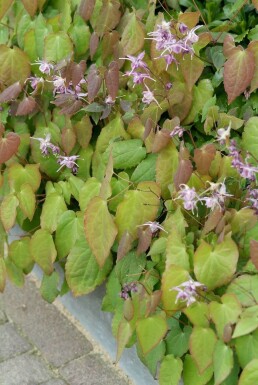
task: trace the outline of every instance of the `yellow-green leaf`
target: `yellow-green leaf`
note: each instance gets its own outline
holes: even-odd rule
[[[23,82],[29,77],[30,73],[30,61],[27,55],[23,51],[16,47],[10,48],[5,45],[0,45],[0,82],[9,86],[18,81]]]
[[[57,253],[55,247],[53,239],[51,235],[46,229],[41,229],[36,231],[33,235],[31,239],[31,243],[30,247],[33,258],[37,264],[41,267],[45,274],[50,275],[53,271],[53,262],[55,261]]]
[[[157,316],[147,317],[149,318],[139,320],[136,325],[136,329],[137,337],[139,341],[143,354],[145,355],[158,345],[165,335],[168,329],[166,321],[162,316],[158,315]]]
[[[216,336],[214,332],[211,328],[194,327],[192,333],[190,337],[190,350],[191,354],[197,365],[200,373],[201,374],[212,364],[213,360],[213,354],[215,346],[217,340]]]
[[[18,199],[19,201],[19,205],[24,215],[29,218],[30,222],[31,221],[34,215],[35,210],[36,206],[36,198],[32,188],[30,184],[26,184],[22,185],[21,189],[17,194]]]

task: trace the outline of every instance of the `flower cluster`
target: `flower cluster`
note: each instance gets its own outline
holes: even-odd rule
[[[250,189],[249,195],[248,199],[251,205],[251,209],[252,207],[258,214],[258,189],[252,189],[252,190]]]
[[[51,138],[51,134],[46,134],[45,139],[41,138],[31,137],[31,139],[36,140],[40,142],[40,148],[41,152],[44,157],[50,155],[50,151],[51,151],[53,155],[57,156],[57,163],[60,164],[60,168],[57,171],[57,172],[61,170],[64,166],[65,166],[73,171],[72,172],[76,174],[78,170],[78,165],[76,162],[77,159],[79,159],[79,155],[65,156],[60,155],[60,147],[56,146],[50,142]]]
[[[256,173],[258,173],[258,168],[249,163],[248,161],[250,157],[248,153],[244,161],[244,163],[240,153],[240,152],[237,148],[236,142],[232,139],[230,142],[229,150],[229,154],[232,158],[232,166],[237,169],[238,173],[239,172],[240,176],[251,181],[255,181],[256,179]]]
[[[126,300],[127,299],[130,297],[129,293],[132,292],[137,292],[138,290],[136,283],[133,282],[123,285],[122,291],[120,292],[120,296],[121,298]]]
[[[200,194],[197,193],[194,187],[192,188],[184,184],[180,184],[180,190],[176,199],[180,199],[183,201],[183,205],[186,210],[191,210],[194,214],[194,210],[198,208],[197,207],[198,202],[205,203],[206,207],[212,210],[212,211],[218,207],[221,211],[224,207],[225,203],[225,198],[233,196],[227,193],[226,189],[225,182],[216,183],[208,182],[210,185],[210,187]],[[202,195],[208,193],[208,195],[204,196]]]
[[[198,296],[197,289],[203,290],[205,291],[207,290],[206,286],[201,283],[197,281],[194,281],[189,275],[189,280],[184,282],[181,284],[177,286],[170,288],[170,291],[176,291],[178,292],[175,303],[179,303],[177,302],[180,301],[186,302],[187,307],[196,302]]]
[[[156,48],[158,51],[162,51],[158,58],[164,58],[167,65],[166,70],[170,64],[174,62],[178,66],[178,61],[174,55],[181,54],[190,54],[192,57],[194,54],[193,44],[197,42],[199,39],[198,35],[194,32],[202,26],[197,26],[191,29],[190,29],[183,23],[176,23],[163,21],[161,24],[158,24],[156,30],[152,32],[148,33],[150,39],[156,42]]]

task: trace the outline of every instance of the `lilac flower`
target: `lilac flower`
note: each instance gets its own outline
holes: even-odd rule
[[[151,102],[155,102],[160,108],[160,106],[158,102],[154,96],[153,92],[145,85],[145,87],[148,89],[145,91],[143,91],[143,95],[142,102],[149,105]]]
[[[229,150],[229,154],[232,158],[232,166],[237,169],[237,170],[242,178],[248,179],[252,181],[255,181],[256,177],[256,173],[258,173],[258,168],[249,163],[248,164],[249,155],[245,158],[245,162],[243,162],[242,158],[239,151],[236,146],[236,142],[232,139],[230,142]]]
[[[75,161],[80,157],[79,155],[67,156],[63,156],[59,155],[57,162],[62,166],[57,170],[57,172],[59,171],[65,166],[68,168],[72,169],[72,170],[75,174],[78,170],[78,165]]]
[[[52,94],[59,93],[61,94],[66,93],[66,79],[61,77],[62,76],[54,76],[53,81],[54,89]]]
[[[144,58],[145,54],[145,52],[143,51],[137,56],[136,57],[128,54],[126,58],[120,58],[123,59],[131,61],[131,70],[129,73],[129,75],[133,73],[135,70],[139,68],[148,69],[148,67],[146,63],[142,60]]]
[[[196,35],[195,31],[203,26],[198,25],[200,26],[197,26],[188,31],[187,35],[184,39],[184,41],[188,44],[192,44],[196,43],[199,39],[198,35]]]
[[[191,210],[193,213],[195,208],[197,208],[197,204],[199,200],[199,197],[194,187],[192,188],[191,188],[185,184],[182,184],[178,187],[180,187],[180,190],[176,199],[182,199],[183,201],[183,205],[186,210]]]
[[[138,227],[147,226],[150,228],[152,234],[156,233],[159,230],[163,230],[161,231],[168,232],[157,222],[147,221],[149,222],[147,222],[143,224],[138,226]]]
[[[149,79],[154,81],[156,80],[152,78],[146,73],[135,72],[129,73],[131,72],[127,72],[124,74],[128,76],[132,75],[133,77],[133,81],[134,85],[139,84],[143,84],[143,83],[145,79]]]
[[[178,137],[182,137],[184,132],[185,132],[185,129],[184,128],[180,126],[176,126],[170,133],[170,136],[171,138],[178,135]]]
[[[248,199],[251,204],[251,208],[252,208],[257,211],[258,211],[258,189],[252,189],[254,190],[250,190],[249,197]]]
[[[162,55],[156,58],[156,59],[160,58],[164,58],[166,62],[166,70],[168,69],[169,65],[173,63],[173,61],[176,65],[176,66],[178,70],[178,62],[174,56],[173,54],[165,54],[167,55]]]
[[[204,192],[211,192],[211,195],[206,197],[200,198],[200,201],[204,201],[206,205],[207,208],[209,208],[213,211],[215,208],[219,208],[221,211],[224,207],[226,197],[230,197],[233,195],[227,193],[226,190],[225,182],[215,183],[209,182],[210,186],[210,188]]]
[[[179,24],[178,28],[180,33],[182,34],[186,34],[189,30],[189,29],[186,24],[182,23],[179,23]]]
[[[229,125],[225,130],[225,128],[221,128],[217,130],[217,141],[219,141],[220,145],[224,145],[229,138],[230,134],[231,126],[231,121]]]
[[[105,103],[109,105],[114,105],[115,101],[109,94],[105,99]]]
[[[30,138],[36,140],[40,142],[40,149],[43,156],[45,156],[49,155],[49,149],[53,146],[51,142],[50,143],[51,136],[50,134],[46,134],[45,139],[41,138],[32,137]]]
[[[36,64],[40,64],[39,69],[42,73],[49,75],[52,69],[54,69],[54,65],[51,65],[53,64],[47,62],[47,61],[42,60],[38,60],[32,65]]]
[[[44,83],[44,79],[41,77],[31,77],[26,80],[30,80],[30,84],[34,91],[37,88],[38,84],[42,83],[42,84]]]
[[[179,303],[177,302],[180,301],[186,302],[186,303],[187,308],[189,306],[196,301],[198,294],[196,290],[199,289],[203,290],[207,290],[206,286],[201,283],[197,281],[194,281],[189,275],[189,280],[184,282],[178,286],[173,287],[169,289],[170,291],[174,290],[178,292],[175,303]]]
[[[121,293],[120,291],[120,296],[121,298],[126,300],[127,299],[130,297],[129,294],[129,292],[137,292],[138,290],[136,283],[132,282],[132,283],[125,284],[123,287]]]
[[[166,89],[166,90],[170,90],[172,88],[173,84],[170,82],[166,83],[166,87],[165,85]]]

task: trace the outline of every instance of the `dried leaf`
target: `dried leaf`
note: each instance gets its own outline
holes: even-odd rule
[[[253,53],[249,50],[240,49],[234,52],[231,55],[224,65],[224,87],[226,92],[228,96],[228,103],[230,104],[238,96],[245,91],[248,86],[249,86],[254,74],[255,65],[255,61]]]
[[[214,145],[212,144],[207,144],[202,147],[202,148],[194,150],[194,160],[196,164],[197,171],[202,175],[207,175],[209,171],[211,164],[215,157],[216,153],[216,149]]]
[[[119,72],[118,63],[114,61],[110,63],[108,68],[104,75],[105,77],[105,81],[108,92],[114,101],[116,97],[118,92],[119,86]]]
[[[31,96],[27,96],[29,97],[26,97],[20,102],[16,111],[16,115],[19,116],[24,116],[28,115],[33,112],[36,108],[37,105],[35,99]]]
[[[0,140],[0,164],[5,162],[11,158],[17,151],[19,147],[20,143],[20,136],[15,133],[11,132],[10,131],[5,138],[1,137]]]
[[[121,238],[121,239],[118,246],[117,255],[117,261],[121,260],[130,250],[132,246],[132,243],[133,239],[129,232],[127,231],[125,231],[125,232]]]
[[[250,239],[250,252],[251,260],[254,265],[256,268],[257,270],[258,268],[258,241],[252,239],[251,241]]]
[[[83,18],[86,21],[88,21],[90,18],[93,12],[95,6],[96,0],[82,0],[79,9],[79,13]]]
[[[90,56],[91,60],[92,60],[97,50],[99,43],[99,37],[97,33],[95,32],[91,35],[90,42]]]
[[[93,101],[96,96],[97,95],[102,83],[102,77],[101,77],[97,68],[95,64],[93,64],[90,68],[89,73],[87,77],[88,87],[88,99],[90,103]]]
[[[0,95],[0,103],[5,103],[17,98],[19,95],[22,89],[20,82],[18,81],[5,89]]]
[[[37,0],[22,0],[22,2],[24,6],[24,7],[31,17],[33,17],[35,14],[36,13],[38,4],[37,5]]]

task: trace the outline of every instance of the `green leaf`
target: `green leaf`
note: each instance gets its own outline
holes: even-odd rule
[[[236,270],[236,266],[238,261],[238,249],[235,243],[231,238],[229,233],[224,239],[221,243],[217,244],[214,248],[203,240],[200,245],[197,249],[194,256],[194,272],[198,281],[206,285],[209,290],[219,287],[229,282],[232,278]]]
[[[135,169],[132,175],[131,176],[131,181],[135,183],[138,183],[144,181],[155,181],[156,173],[155,171],[156,167],[157,155],[155,154],[149,154],[145,159],[141,161]]]
[[[255,305],[258,301],[258,276],[252,276],[248,274],[244,274],[234,279],[229,285],[227,289],[227,293],[231,293],[235,294],[237,298],[242,305],[246,307]]]
[[[0,258],[0,292],[3,292],[5,288],[6,282],[6,268],[4,260],[1,256]]]
[[[67,282],[73,294],[77,296],[89,293],[95,289],[99,285],[103,282],[106,277],[111,269],[112,265],[112,260],[110,257],[106,259],[104,266],[100,268],[88,244],[84,238],[77,240],[68,257],[65,267],[65,274]]]
[[[64,59],[73,54],[73,45],[69,37],[65,32],[61,31],[57,33],[48,34],[46,38],[45,37],[44,50],[44,58],[46,61],[55,62],[59,62],[63,59]]]
[[[216,342],[216,343],[213,355],[214,376],[215,380],[214,385],[220,385],[229,375],[233,367],[234,360],[233,357],[233,352],[230,347],[226,345],[221,341],[220,340]]]
[[[58,220],[57,229],[56,227],[55,243],[59,259],[62,259],[68,255],[75,243],[80,233],[80,235],[84,236],[83,225],[83,216],[77,216],[75,212],[71,210],[68,210],[63,213]]]
[[[23,237],[19,240],[16,240],[11,243],[9,247],[9,256],[13,263],[19,268],[23,270],[28,270],[32,267],[34,263],[31,252],[30,247],[30,238],[28,237]]]
[[[5,14],[11,6],[13,2],[13,0],[0,0],[0,20],[2,19]]]
[[[85,22],[79,15],[75,15],[75,17],[73,23],[68,32],[72,40],[75,47],[75,51],[76,55],[80,56],[85,54],[88,50],[90,45],[90,39],[91,35],[89,27]]]
[[[185,302],[181,303],[182,302],[175,303],[178,292],[175,290],[169,290],[172,288],[181,284],[189,279],[189,275],[188,271],[184,270],[181,266],[171,265],[167,267],[162,277],[162,301],[164,310],[169,314],[173,315],[176,311],[186,306]]]
[[[109,200],[108,205],[110,210],[114,212],[116,212],[117,208],[118,205],[123,201],[125,193],[129,188],[129,184],[130,180],[128,174],[125,172],[120,172],[117,176],[117,178],[113,177],[111,180],[112,197],[113,198]]]
[[[17,210],[17,208],[19,204],[19,202],[16,196],[12,193],[7,195],[6,195],[3,200],[0,207],[0,218],[4,227],[6,231],[8,231],[14,226],[16,218]]]
[[[170,232],[168,238],[167,237],[166,258],[166,266],[168,266],[172,264],[180,266],[184,269],[189,271],[190,269],[189,256],[187,252],[185,243],[182,240],[182,238],[175,226]]]
[[[213,374],[213,370],[212,366],[209,366],[204,372],[200,374],[197,366],[195,362],[191,356],[190,355],[186,355],[184,361],[183,376],[183,380],[185,385],[203,385],[207,384],[209,380],[210,380]]]
[[[167,331],[167,324],[165,319],[161,316],[157,316],[147,317],[149,318],[139,320],[136,325],[136,329],[137,337],[139,341],[143,354],[145,355],[158,345],[159,343],[164,337]]]
[[[16,193],[19,201],[19,205],[24,215],[29,218],[30,222],[32,220],[36,207],[36,198],[32,188],[30,184],[26,184],[22,185],[20,192]]]
[[[189,90],[191,90],[194,85],[202,74],[204,67],[204,62],[197,57],[198,56],[185,55],[181,61],[180,66],[186,83]],[[209,82],[206,78],[205,83]]]
[[[251,334],[236,338],[235,343],[236,352],[238,357],[239,362],[242,368],[243,368],[251,361],[257,357],[258,357],[258,329],[252,333],[249,333]]]
[[[162,195],[163,199],[169,199],[171,195],[169,190],[169,186],[173,184],[173,179],[178,167],[178,152],[174,144],[172,142],[159,152],[156,165],[156,177],[157,183],[159,183],[161,187]]]
[[[20,269],[8,258],[4,259],[5,263],[7,275],[10,281],[15,285],[19,287],[22,287],[24,284],[24,275],[21,269]]]
[[[137,343],[137,351],[138,355],[141,360],[147,367],[153,376],[156,377],[158,368],[160,363],[164,357],[165,355],[165,344],[162,340],[159,344],[146,355],[144,355],[142,351],[139,343]]]
[[[113,269],[110,274],[108,278],[108,280],[106,284],[106,294],[103,299],[102,306],[102,310],[104,311],[115,312],[118,307],[122,307],[120,306],[123,305],[124,301],[121,297],[117,295],[121,290],[121,285],[116,275],[115,269]]]
[[[5,45],[0,45],[0,79],[3,84],[9,86],[18,81],[22,83],[29,77],[30,73],[30,62],[28,57],[23,51],[16,47],[10,48]]]
[[[121,40],[121,44],[123,48],[127,55],[128,54],[133,55],[142,49],[144,42],[145,35],[142,24],[137,18],[135,13],[132,13],[128,18],[127,23],[123,31]]]
[[[213,301],[209,304],[209,308],[211,319],[215,323],[217,332],[220,338],[223,339],[224,329],[226,325],[236,323],[242,311],[242,307],[237,298],[234,294],[224,294],[221,298],[221,303]]]
[[[232,337],[233,338],[239,337],[250,333],[256,329],[258,328],[258,305],[257,305],[250,307],[243,312],[242,313],[240,317],[240,319],[237,323]]]
[[[146,258],[145,254],[143,254],[137,255],[135,251],[132,251],[128,253],[119,261],[118,261],[115,267],[115,272],[116,276],[121,284],[122,285],[126,284],[126,283],[138,281],[140,277],[146,264]]]
[[[165,343],[166,341],[166,351],[168,354],[172,354],[176,357],[182,357],[189,349],[189,339],[192,331],[192,327],[188,326],[185,326],[182,330],[179,325],[179,323],[177,327],[172,326],[171,330],[166,338]]]
[[[143,146],[143,142],[139,139],[130,139],[132,140],[120,141],[111,143],[105,152],[103,157],[106,163],[109,157],[111,150],[115,169],[126,169],[131,168],[136,166],[145,158],[146,154],[146,150]]]
[[[243,145],[245,150],[251,153],[254,157],[258,158],[258,117],[252,117],[246,122],[243,135]]]
[[[162,238],[155,239],[152,244],[148,253],[148,256],[154,256],[160,254],[165,254],[167,242],[167,238],[165,237],[160,237]]]
[[[185,308],[183,311],[189,319],[194,326],[208,327],[209,325],[209,309],[207,303],[201,302],[195,302],[190,306]]]
[[[100,267],[103,267],[108,256],[117,234],[117,228],[111,215],[108,210],[107,203],[105,200],[99,197],[94,197],[91,201],[88,206],[85,213],[85,218],[84,225],[86,238]]]
[[[53,239],[51,235],[46,229],[41,229],[36,231],[33,235],[31,239],[31,253],[35,262],[41,267],[45,274],[50,275],[53,271],[53,262],[55,261],[57,253],[55,247]]]
[[[117,363],[120,359],[122,355],[123,351],[130,339],[132,335],[133,331],[130,323],[124,319],[120,322],[118,329],[117,336],[116,335],[117,341],[117,346],[116,361]]]
[[[240,378],[238,384],[239,385],[253,385],[258,383],[258,358],[254,359],[245,367],[240,376]]]
[[[14,189],[16,192],[20,192],[22,188],[22,185],[27,184],[29,184],[35,193],[38,189],[40,185],[41,179],[41,174],[39,170],[39,165],[37,164],[28,164],[24,167],[20,164],[16,163],[11,166],[10,167],[8,171],[8,179],[10,187]]]
[[[67,209],[63,196],[62,196],[57,193],[53,192],[48,195],[47,196],[43,205],[41,217],[40,221],[42,229],[48,230],[51,234],[52,233],[57,229],[57,225],[60,215],[66,211]]]
[[[46,275],[44,274],[41,282],[40,291],[41,295],[47,302],[52,303],[56,298],[59,294],[59,291],[57,287],[59,282],[59,275],[58,273],[54,271],[51,275]]]
[[[138,185],[136,190],[130,190],[125,193],[124,200],[118,205],[116,215],[115,221],[118,228],[118,236],[119,240],[127,230],[134,239],[137,237],[137,227],[149,221],[153,221],[156,217],[158,211],[159,205],[159,199],[160,193],[159,186],[154,182],[142,182],[138,184]]]
[[[195,326],[192,333],[190,337],[190,351],[192,356],[198,367],[199,373],[201,374],[212,364],[213,360],[212,356],[214,351],[217,339],[214,331],[210,328],[197,327]]]
[[[171,353],[170,355],[166,355],[162,362],[160,367],[159,378],[159,384],[162,385],[178,385],[180,381],[183,367],[183,364],[180,358],[175,358]]]

